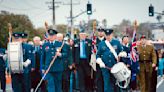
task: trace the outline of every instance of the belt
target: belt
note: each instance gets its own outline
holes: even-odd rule
[[[152,60],[139,60],[140,63],[151,63]]]

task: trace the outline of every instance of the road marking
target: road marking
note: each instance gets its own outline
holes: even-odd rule
[[[160,83],[158,83],[156,88],[157,88],[163,83],[164,79],[162,78],[163,79],[158,82]]]

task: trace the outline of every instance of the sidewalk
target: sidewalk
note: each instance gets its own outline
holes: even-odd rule
[[[6,92],[12,92],[11,81],[11,76],[7,76],[6,74]],[[1,92],[2,92],[1,88],[0,91]]]
[[[6,87],[6,92],[12,92],[12,89],[11,84],[7,84]],[[2,90],[0,90],[0,92],[2,92]]]

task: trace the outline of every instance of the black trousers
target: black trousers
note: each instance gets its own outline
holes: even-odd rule
[[[1,84],[1,88],[4,92],[6,89],[6,82],[5,71],[0,71],[0,80]]]
[[[69,69],[65,69],[67,70],[64,70],[62,77],[62,88],[63,92],[69,92],[69,91],[70,87],[69,89],[70,85],[70,75],[71,71]]]
[[[98,64],[96,64],[96,70],[95,74],[96,76],[95,80],[96,86],[96,92],[104,92],[103,88],[104,86],[103,79],[102,72]]]
[[[77,64],[77,69],[79,76],[78,74],[79,80],[79,84],[80,92],[93,92],[93,82],[95,81],[92,81],[91,76],[91,66],[90,66],[88,61],[85,59],[80,59],[78,66]]]
[[[16,74],[18,73],[14,74],[11,74],[12,82],[12,84],[13,92],[30,92],[31,86],[31,80],[30,73]]]
[[[152,80],[151,87],[151,92],[156,92],[157,80],[157,72],[154,67],[152,73],[152,77],[151,82]]]
[[[33,88],[35,90],[42,77],[41,74],[41,73],[37,68],[35,71],[31,72],[31,88]],[[46,87],[46,81],[44,80],[41,84],[37,92],[47,92]]]

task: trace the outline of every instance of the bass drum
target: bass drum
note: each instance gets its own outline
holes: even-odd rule
[[[23,73],[23,53],[22,44],[19,42],[11,42],[9,43],[8,44],[8,49],[7,47],[8,51],[8,54],[9,68],[12,74],[13,73]]]

